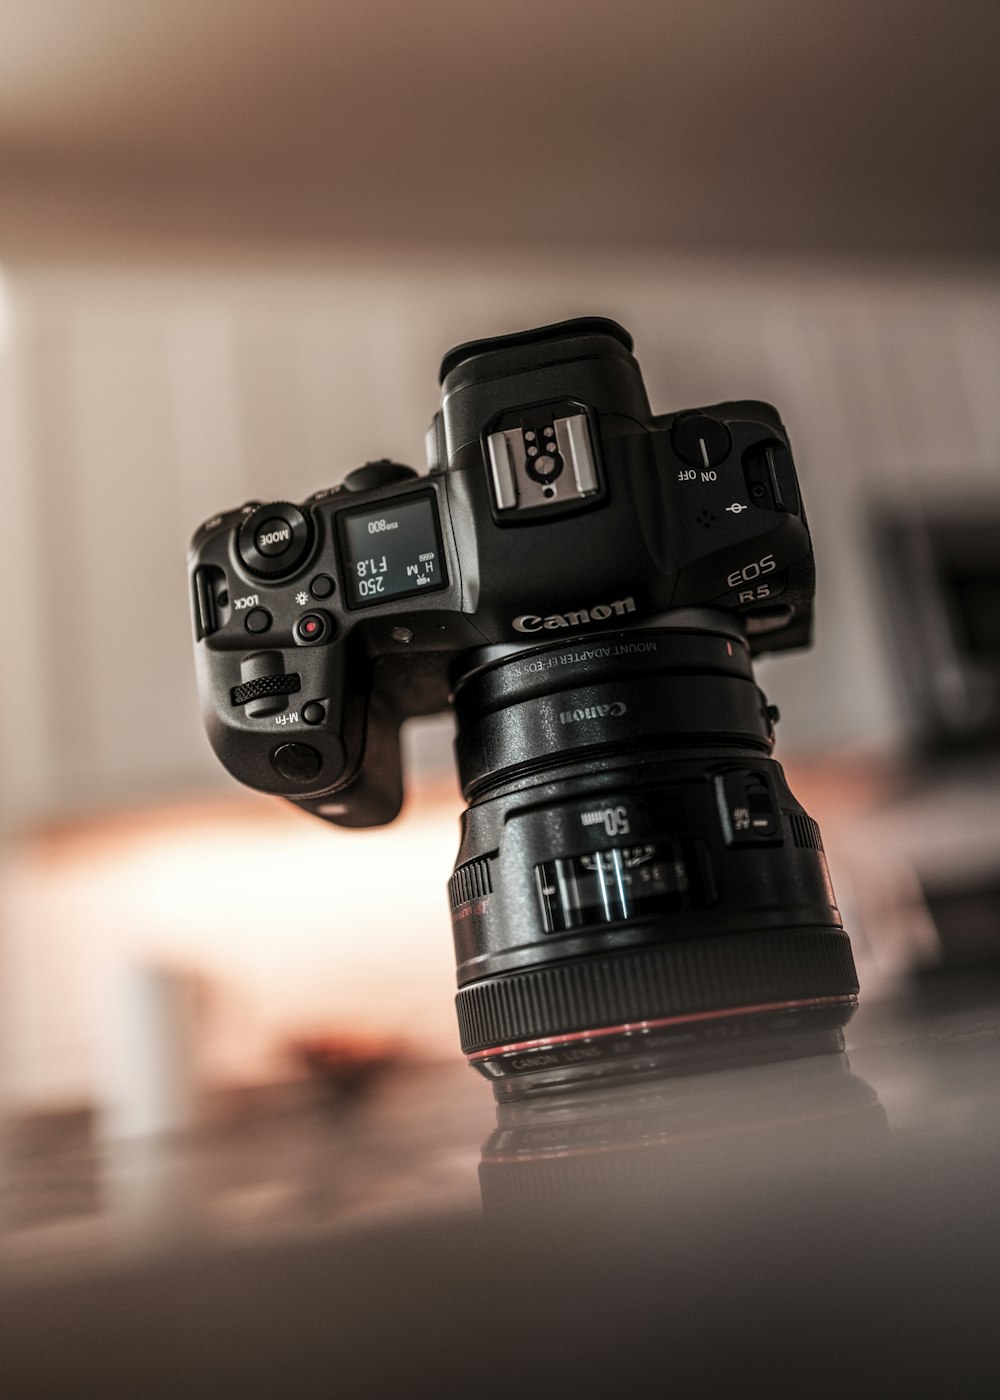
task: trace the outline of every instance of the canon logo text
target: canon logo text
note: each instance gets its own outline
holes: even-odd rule
[[[633,596],[603,604],[597,604],[588,609],[544,616],[532,614],[521,615],[513,620],[514,629],[523,633],[533,633],[543,630],[555,630],[580,626],[596,622],[604,622],[615,616],[619,617],[636,612],[636,605]]]

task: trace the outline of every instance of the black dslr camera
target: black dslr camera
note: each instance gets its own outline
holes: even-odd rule
[[[772,754],[776,713],[753,682],[752,655],[809,643],[814,589],[813,554],[787,436],[776,410],[763,402],[733,402],[657,417],[651,413],[630,337],[617,323],[595,317],[460,346],[443,359],[441,407],[428,433],[428,475],[387,460],[371,462],[301,504],[252,502],[209,521],[195,534],[190,562],[199,684],[207,732],[218,757],[237,779],[344,827],[389,823],[402,805],[399,731],[402,720],[455,707],[457,760],[466,801],[460,855],[449,886],[458,968],[461,1046],[501,1096],[685,1052],[685,1047],[807,1026],[837,1033],[856,1005],[857,976],[831,888],[817,826],[794,799]]]

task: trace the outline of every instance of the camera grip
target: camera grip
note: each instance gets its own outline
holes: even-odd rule
[[[300,799],[290,798],[297,806],[338,826],[357,829],[386,825],[394,820],[402,806],[403,790],[399,731],[401,722],[399,714],[375,688],[367,707],[360,736],[361,752],[360,761],[349,781],[335,792],[319,798]]]

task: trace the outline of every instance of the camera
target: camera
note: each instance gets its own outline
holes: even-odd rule
[[[585,318],[458,346],[441,363],[441,403],[427,436],[428,473],[389,460],[371,461],[302,503],[254,501],[209,520],[195,533],[190,560],[197,674],[206,729],[218,758],[237,779],[342,827],[390,823],[403,802],[399,731],[404,719],[453,709],[464,810],[459,856],[448,886],[458,969],[458,1017],[463,1051],[502,1097],[629,1069],[699,1042],[731,1043],[800,1028],[837,1033],[855,1008],[858,986],[849,942],[836,907],[818,828],[791,794],[772,752],[777,715],[753,680],[754,655],[809,644],[815,579],[813,552],[786,430],[773,406],[749,400],[652,415],[630,335],[612,320]]]

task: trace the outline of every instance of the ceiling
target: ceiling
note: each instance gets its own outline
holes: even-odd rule
[[[1000,251],[1000,111],[997,96],[1000,5],[880,0],[502,0],[142,0],[6,0],[0,19],[0,251],[209,240],[249,247],[336,243],[726,250],[992,258]]]

